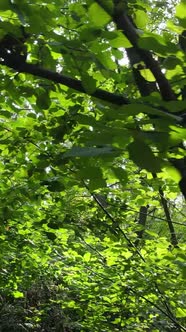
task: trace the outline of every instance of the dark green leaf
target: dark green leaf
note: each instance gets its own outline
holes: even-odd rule
[[[86,92],[90,94],[94,93],[96,89],[96,80],[92,77],[85,73],[84,72],[81,76],[82,80],[82,84]]]
[[[145,143],[139,139],[138,139],[128,145],[129,156],[133,161],[135,163],[141,168],[143,168],[153,173],[156,173],[161,171],[161,160],[153,154],[153,153],[149,146]]]

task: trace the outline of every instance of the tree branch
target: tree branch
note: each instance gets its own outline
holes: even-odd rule
[[[166,218],[170,233],[171,239],[171,244],[174,246],[178,246],[178,242],[176,234],[172,220],[170,214],[166,199],[165,198],[164,193],[161,187],[159,189],[159,194],[161,199],[162,207],[163,207]]]
[[[131,241],[125,233],[120,227],[113,217],[112,216],[103,205],[99,198],[98,198],[96,194],[90,192],[88,185],[86,184],[84,180],[82,180],[83,183],[85,187],[91,195],[92,196],[94,200],[98,205],[107,217],[109,219],[112,221],[113,227],[110,227],[108,224],[107,226],[113,234],[118,235],[118,231],[123,236],[128,243],[130,247],[132,247],[134,251],[135,252],[139,255],[142,260],[142,261],[146,261],[145,260],[138,249],[136,247]]]
[[[127,15],[120,10],[117,9],[116,5],[114,11],[112,18],[116,25],[118,30],[122,30],[123,34],[126,36],[133,46],[138,53],[140,57],[151,71],[156,79],[157,83],[159,87],[162,98],[167,101],[176,99],[175,95],[171,87],[169,82],[161,71],[158,61],[156,61],[153,57],[151,52],[147,50],[141,49],[138,45],[139,36],[135,28],[129,19]],[[97,3],[106,11],[108,10],[107,9],[104,5],[101,0],[97,0]]]
[[[1,65],[5,65],[15,70],[20,73],[22,72],[32,74],[32,75],[47,79],[56,83],[62,84],[68,87],[85,94],[95,97],[104,101],[112,103],[118,105],[129,104],[130,102],[129,100],[121,95],[117,95],[106,91],[101,89],[97,89],[96,91],[91,94],[88,93],[83,86],[81,81],[77,79],[71,78],[69,77],[50,70],[39,67],[38,65],[27,63],[23,60],[21,56],[17,56],[14,54],[2,54],[2,50],[0,50],[0,57],[4,58],[0,63]]]
[[[146,226],[148,207],[150,206],[146,205],[148,206],[141,206],[140,209],[139,214],[139,218],[138,222],[142,227],[142,229],[136,232],[138,237],[136,241],[135,242],[136,247],[138,244],[140,239],[142,239],[145,228],[145,224]]]

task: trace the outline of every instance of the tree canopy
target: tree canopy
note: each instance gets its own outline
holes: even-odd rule
[[[186,190],[186,0],[155,1],[151,0],[48,0],[42,1],[0,0],[0,7],[0,172],[1,176],[0,187],[0,240],[1,244],[0,265],[0,331],[60,331],[65,332],[116,331],[186,331],[186,313],[185,290],[186,264],[185,206]]]

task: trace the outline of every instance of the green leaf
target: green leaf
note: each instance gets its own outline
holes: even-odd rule
[[[99,167],[94,166],[90,166],[89,164],[83,167],[80,167],[80,172],[79,170],[81,177],[83,177],[85,179],[94,179],[98,177],[102,177],[102,173]]]
[[[112,168],[112,169],[117,178],[120,180],[121,184],[125,185],[126,184],[128,179],[128,175],[125,169],[124,169],[120,167],[116,167]]]
[[[181,60],[180,60],[174,56],[170,56],[166,58],[165,59],[163,62],[163,67],[167,68],[165,69],[171,69],[169,70],[174,69],[175,69],[177,65],[181,65]]]
[[[106,185],[105,179],[103,178],[103,174],[100,168],[98,167],[90,166],[89,161],[86,166],[85,162],[84,162],[82,167],[80,167],[79,173],[80,177],[84,180],[88,180],[88,186],[90,191],[92,192],[97,189],[105,187]]]
[[[170,131],[170,135],[172,142],[174,142],[178,144],[185,139],[186,135],[186,128],[180,128],[175,126],[171,126],[169,127],[173,130]]]
[[[128,145],[129,156],[131,160],[135,163],[141,168],[143,168],[153,173],[156,173],[161,171],[161,160],[153,154],[153,153],[149,146],[145,143],[139,139],[138,139]]]
[[[183,114],[186,108],[186,101],[182,101],[178,100],[179,101],[170,101],[164,104],[164,105],[168,111],[173,112],[181,112],[182,110]]]
[[[176,18],[174,4],[179,1],[121,0],[64,0],[46,1],[0,0],[0,9],[0,172],[1,176],[0,187],[0,294],[1,306],[0,331],[39,331],[47,329],[51,331],[171,331],[175,328],[166,313],[166,307],[155,288],[157,282],[180,323],[184,326],[185,312],[185,298],[183,292],[186,275],[186,262],[185,207],[184,198],[180,195],[179,182],[184,173],[186,127],[181,118],[186,109],[186,101],[182,100],[186,83],[185,72],[185,55],[177,43],[186,23],[184,1],[180,0],[181,12],[178,6]],[[160,91],[152,91],[147,97],[141,97],[141,79],[135,81],[130,63],[143,63],[141,74],[145,95],[153,88],[154,78],[150,77],[149,65],[144,63],[144,59],[127,59],[124,49],[132,46],[123,34],[126,27],[122,27],[122,16],[127,11],[138,28],[139,40],[144,38],[144,47],[150,50],[153,58],[159,62],[162,72],[175,92],[177,100],[162,101]],[[163,191],[179,243],[179,247],[170,246],[170,236],[159,192],[160,186]],[[19,64],[19,55],[27,50],[27,65]],[[152,303],[161,305],[162,311],[155,311],[152,304],[149,308],[148,300]],[[181,167],[181,172],[172,166],[171,161]],[[89,96],[98,90],[98,98]],[[152,175],[162,167],[156,178]],[[13,44],[9,42],[9,36],[13,36]],[[123,95],[127,100],[128,104],[123,104]],[[126,53],[136,55],[132,51]]]
[[[136,24],[136,26],[140,29],[144,29],[146,27],[148,20],[148,16],[146,12],[142,10],[135,10],[134,14],[135,18],[134,20]]]
[[[146,81],[152,82],[156,81],[156,79],[152,73],[151,70],[147,68],[148,69],[144,69],[140,70],[140,74],[144,77]]]
[[[186,1],[184,0],[182,0],[176,7],[176,17],[183,19],[186,18]]]
[[[11,7],[11,2],[9,2],[6,0],[2,0],[0,3],[0,11],[3,11],[1,12],[11,9],[12,5]]]
[[[82,73],[81,77],[82,81],[82,84],[85,90],[88,94],[91,94],[95,92],[96,88],[96,80],[92,77],[86,73],[84,73],[86,72]]]
[[[111,299],[109,297],[105,296],[103,296],[103,300],[109,303],[111,303]]]
[[[95,148],[97,147],[74,147],[68,151],[63,154],[62,159],[68,158],[71,157],[92,157],[110,155],[115,155],[119,154],[119,150],[109,146],[104,146],[106,147]]]
[[[103,66],[107,69],[113,70],[117,69],[117,67],[116,63],[112,60],[111,55],[111,53],[109,52],[104,52],[96,54],[96,56]]]
[[[186,309],[184,308],[177,308],[176,311],[176,317],[181,318],[186,317]]]
[[[65,189],[64,185],[60,180],[59,182],[56,178],[52,178],[50,179],[49,179],[42,181],[42,185],[46,185],[47,186],[49,191],[54,192],[60,192],[64,190]]]
[[[89,262],[91,258],[91,254],[88,252],[86,252],[83,257],[83,261],[85,262]]]
[[[166,118],[171,120],[173,119],[178,120],[178,118],[174,115],[167,112],[162,111],[161,108],[154,108],[145,104],[141,103],[140,104],[132,103],[133,104],[126,105],[119,107],[118,111],[119,117],[120,119],[120,115],[123,119],[127,116],[133,116],[140,113],[156,115],[159,117],[159,118],[161,122],[161,117]],[[114,116],[117,118],[117,115]]]
[[[139,47],[149,50],[152,50],[158,54],[164,56],[168,56],[166,55],[171,54],[175,55],[175,53],[177,53],[179,49],[178,46],[172,43],[166,41],[164,37],[156,34],[150,33],[144,33],[144,34],[140,36],[138,43]]]
[[[106,186],[106,182],[104,178],[102,177],[104,176],[98,176],[98,175],[94,178],[90,178],[89,183],[89,188],[90,192],[92,192],[96,190],[101,188],[105,188]]]
[[[179,171],[177,169],[170,165],[168,165],[163,168],[163,172],[161,176],[163,178],[169,178],[174,179],[175,183],[176,181],[178,184],[181,179],[181,175]]]
[[[24,296],[23,292],[17,291],[13,291],[15,292],[12,292],[13,297],[16,298],[23,298]]]
[[[100,6],[96,3],[98,2],[95,2],[89,7],[88,12],[90,19],[94,24],[94,26],[98,27],[102,27],[108,23],[109,23],[110,19],[111,19],[107,12]]]
[[[118,31],[116,37],[109,40],[109,44],[113,47],[116,48],[125,47],[123,48],[128,48],[132,47],[132,45],[125,35],[122,32]]]
[[[38,92],[36,102],[37,107],[42,109],[45,110],[43,109],[48,109],[50,107],[51,101],[49,95],[46,91],[42,91],[44,92]]]
[[[80,38],[82,41],[86,41],[88,42],[96,40],[99,36],[100,37],[102,30],[98,28],[92,27],[85,27],[85,28],[81,30],[80,34]]]
[[[158,238],[158,234],[155,232],[149,230],[145,230],[145,233],[155,238]]]

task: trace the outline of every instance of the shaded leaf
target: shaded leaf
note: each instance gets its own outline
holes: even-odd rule
[[[156,173],[161,171],[161,160],[153,154],[152,150],[150,148],[147,144],[142,141],[138,139],[139,140],[134,140],[133,142],[128,145],[129,156],[133,161],[135,163],[141,168],[143,168],[151,172]]]
[[[82,84],[86,92],[90,94],[94,93],[96,89],[96,80],[92,77],[84,72],[81,76],[82,80]]]
[[[92,157],[108,155],[116,155],[120,153],[120,149],[116,149],[110,146],[103,146],[103,147],[96,148],[98,147],[74,147],[70,150],[64,153],[62,157],[62,159],[70,157]]]

